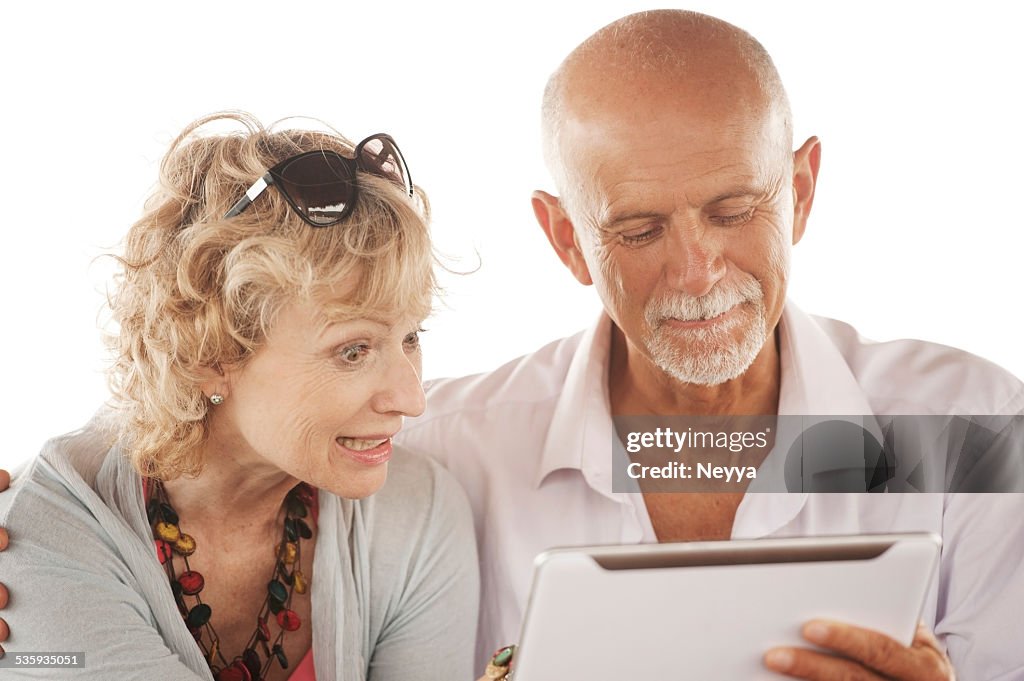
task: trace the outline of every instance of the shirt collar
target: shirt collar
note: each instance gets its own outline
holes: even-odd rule
[[[868,415],[873,413],[866,396],[840,350],[817,322],[791,302],[787,300],[779,326],[781,378],[779,402],[779,415]]]
[[[611,457],[609,449],[613,430],[607,379],[611,345],[611,319],[603,310],[595,323],[584,332],[570,363],[561,395],[556,402],[541,458],[536,480],[538,487],[549,474],[558,469],[582,470],[589,484],[600,491],[604,489],[602,479],[609,495],[611,488]]]

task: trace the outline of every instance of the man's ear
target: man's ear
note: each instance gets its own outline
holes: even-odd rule
[[[594,284],[575,233],[574,227],[560,203],[559,198],[537,189],[532,195],[532,205],[537,220],[559,258],[579,282],[585,285]]]
[[[804,233],[813,201],[821,157],[821,144],[817,137],[812,136],[793,154],[793,181],[794,205],[793,244],[799,243]]]

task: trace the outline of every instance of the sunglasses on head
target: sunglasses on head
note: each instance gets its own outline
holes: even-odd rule
[[[317,150],[303,153],[284,160],[266,171],[225,214],[225,219],[239,215],[271,185],[276,186],[289,204],[304,221],[313,227],[327,227],[343,221],[352,211],[357,198],[357,171],[369,173],[393,182],[404,189],[408,196],[413,197],[413,187],[406,163],[394,140],[388,134],[375,134],[366,138],[356,146],[353,159],[332,150]]]

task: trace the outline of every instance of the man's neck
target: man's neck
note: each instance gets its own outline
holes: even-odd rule
[[[739,377],[717,386],[704,386],[681,382],[670,376],[641,354],[637,348],[630,346],[621,331],[613,323],[609,369],[609,391],[612,415],[762,415],[777,414],[781,381],[781,375],[777,336],[777,331],[771,335],[750,367]]]

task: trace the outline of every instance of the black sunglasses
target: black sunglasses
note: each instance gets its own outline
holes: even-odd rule
[[[391,181],[403,188],[409,197],[413,197],[413,186],[407,165],[393,138],[386,134],[375,134],[366,138],[356,146],[354,158],[348,158],[332,150],[314,150],[285,159],[265,172],[225,214],[224,219],[236,216],[242,212],[271,185],[276,185],[289,204],[304,221],[313,227],[327,227],[341,222],[351,213],[357,198],[357,171],[363,171]]]

